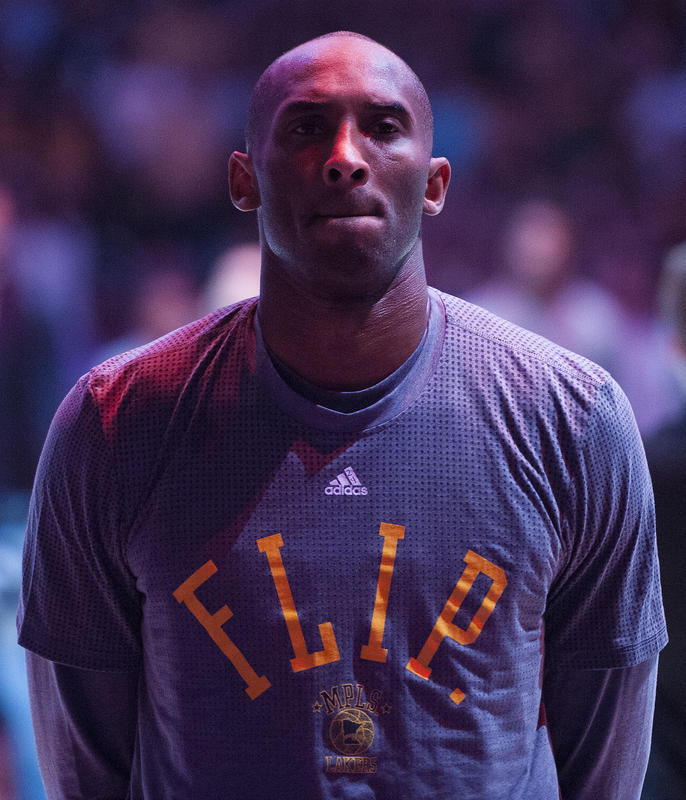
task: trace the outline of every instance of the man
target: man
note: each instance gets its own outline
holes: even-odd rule
[[[28,649],[36,732],[50,797],[92,798],[537,798],[575,797],[628,799],[638,795],[647,756],[657,653],[665,641],[653,531],[653,510],[643,451],[626,400],[604,370],[468,304],[426,288],[419,218],[441,211],[450,175],[448,161],[431,156],[431,110],[423,87],[409,67],[389,50],[357,34],[339,33],[305,43],[275,61],[257,83],[249,114],[247,153],[230,156],[230,188],[237,209],[257,212],[262,252],[261,297],[220,311],[153,344],[108,361],[83,378],[60,409],[42,458],[27,538],[25,590],[19,614],[20,642]]]

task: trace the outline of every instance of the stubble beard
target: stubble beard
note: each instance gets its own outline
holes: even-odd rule
[[[382,242],[371,248],[360,243],[356,246],[324,248],[315,253],[304,254],[298,271],[309,292],[321,300],[336,306],[369,304],[377,301],[387,293],[397,278],[412,251],[412,245],[403,249],[399,256],[396,247],[387,247]]]
[[[279,283],[288,282],[301,297],[311,297],[331,307],[368,305],[382,298],[389,290],[410,257],[417,250],[421,260],[420,228],[418,222],[413,237],[399,242],[399,234],[380,231],[377,236],[369,237],[342,233],[337,241],[324,241],[306,228],[300,230],[295,238],[295,248],[291,237],[289,246],[280,247],[278,240],[270,242],[275,231],[267,237],[258,212],[263,250],[263,268],[280,273]]]

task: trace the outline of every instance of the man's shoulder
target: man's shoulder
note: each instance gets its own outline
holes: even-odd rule
[[[481,360],[494,364],[512,362],[528,373],[550,378],[554,377],[585,386],[593,392],[612,381],[608,372],[596,363],[553,342],[535,333],[510,322],[479,306],[455,296],[439,292],[445,306],[447,331],[455,345],[463,353],[468,353],[477,366]]]
[[[118,404],[124,394],[130,397],[138,396],[159,402],[177,395],[186,387],[191,376],[213,365],[213,356],[220,352],[227,360],[244,344],[246,331],[250,329],[257,304],[257,298],[251,298],[213,312],[204,317],[175,330],[151,342],[116,355],[93,367],[88,374],[88,386],[98,404]]]

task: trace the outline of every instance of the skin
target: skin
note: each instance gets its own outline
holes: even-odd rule
[[[446,158],[431,158],[430,137],[419,87],[405,63],[378,43],[342,36],[310,41],[285,54],[269,67],[270,89],[259,131],[247,153],[233,152],[228,166],[232,203],[241,211],[257,211],[262,257],[259,316],[266,345],[276,356],[309,381],[329,389],[354,390],[375,384],[400,366],[418,345],[426,325],[427,290],[420,234],[421,213],[436,215],[442,208],[451,172]]]

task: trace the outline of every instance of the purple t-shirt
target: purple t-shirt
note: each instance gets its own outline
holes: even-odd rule
[[[141,670],[138,730],[130,798],[432,798],[558,800],[557,775],[540,706],[542,664],[581,669],[633,666],[652,657],[666,642],[655,551],[652,497],[642,446],[625,396],[603,369],[465,302],[431,290],[428,332],[413,361],[357,411],[334,411],[291,387],[268,357],[255,322],[256,300],[219,311],[154,343],[110,360],[84,376],[59,409],[41,460],[26,542],[24,591],[19,613],[20,644],[52,661],[95,670]]]

